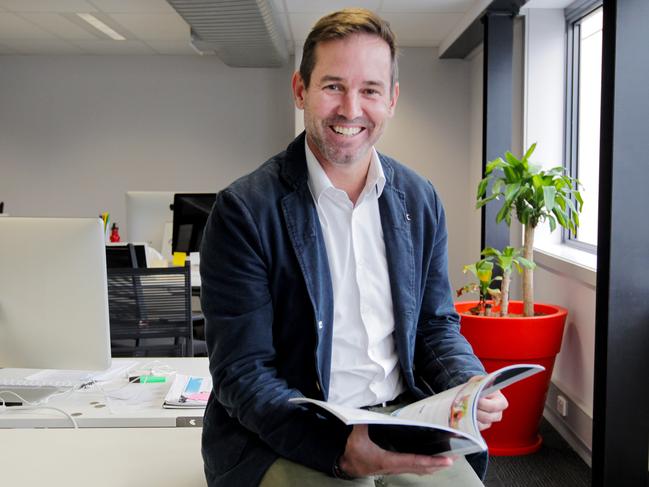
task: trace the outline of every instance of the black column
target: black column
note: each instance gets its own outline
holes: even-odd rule
[[[487,12],[483,15],[484,35],[483,99],[483,175],[488,162],[504,154],[512,145],[512,83],[513,23],[514,12]],[[504,222],[496,225],[496,217],[501,201],[492,201],[482,209],[481,249],[487,246],[501,249],[509,244],[509,229]]]
[[[649,2],[645,0],[604,0],[602,101],[596,328],[592,485],[596,487],[648,486],[649,414],[649,220],[646,215],[649,204],[649,32],[646,25],[649,20]]]

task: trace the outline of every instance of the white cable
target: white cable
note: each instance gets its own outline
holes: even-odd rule
[[[13,391],[6,390],[4,391],[0,391],[0,394],[8,393],[18,398],[23,403],[28,405],[6,407],[5,402],[7,401],[0,396],[0,413],[6,413],[10,411],[25,411],[43,409],[53,410],[66,416],[71,422],[74,429],[78,429],[78,424],[74,418],[68,413],[62,409],[55,407],[42,405],[39,403],[33,403],[24,399],[18,394]],[[69,392],[68,390],[63,392]]]

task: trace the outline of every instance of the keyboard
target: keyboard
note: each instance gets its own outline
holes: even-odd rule
[[[49,387],[59,388],[78,387],[84,384],[84,381],[76,380],[35,380],[12,378],[4,378],[0,377],[0,390],[4,388],[14,389],[15,388],[26,388]]]

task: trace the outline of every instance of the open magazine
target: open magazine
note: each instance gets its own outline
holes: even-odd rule
[[[487,450],[487,446],[479,431],[477,420],[477,407],[478,399],[544,370],[543,366],[531,364],[518,364],[502,368],[478,379],[474,379],[464,384],[415,402],[388,414],[347,407],[307,398],[291,398],[290,402],[307,404],[313,407],[319,407],[336,417],[348,425],[361,424],[368,424],[369,436],[377,444],[385,449],[399,452],[438,455],[442,454],[465,455]]]

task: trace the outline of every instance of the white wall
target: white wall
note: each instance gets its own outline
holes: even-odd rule
[[[292,137],[290,94],[290,69],[239,69],[227,67],[214,56],[202,58],[183,56],[0,56],[0,201],[6,201],[5,211],[16,216],[95,216],[106,210],[126,231],[124,194],[126,190],[216,191],[234,179],[252,170],[269,157],[285,147]]]
[[[290,95],[290,77],[294,66],[278,70],[229,68],[214,57],[112,56],[0,56],[0,201],[6,201],[6,211],[13,215],[40,215],[93,216],[108,210],[125,232],[124,195],[126,190],[214,191],[251,170],[287,145],[293,136],[295,116]],[[395,115],[377,148],[403,162],[432,181],[445,203],[449,233],[449,264],[453,287],[463,285],[462,266],[474,259],[479,250],[479,213],[473,210],[474,181],[470,181],[469,161],[477,129],[468,116],[472,93],[469,61],[439,60],[436,48],[405,48],[400,57],[401,94]]]

